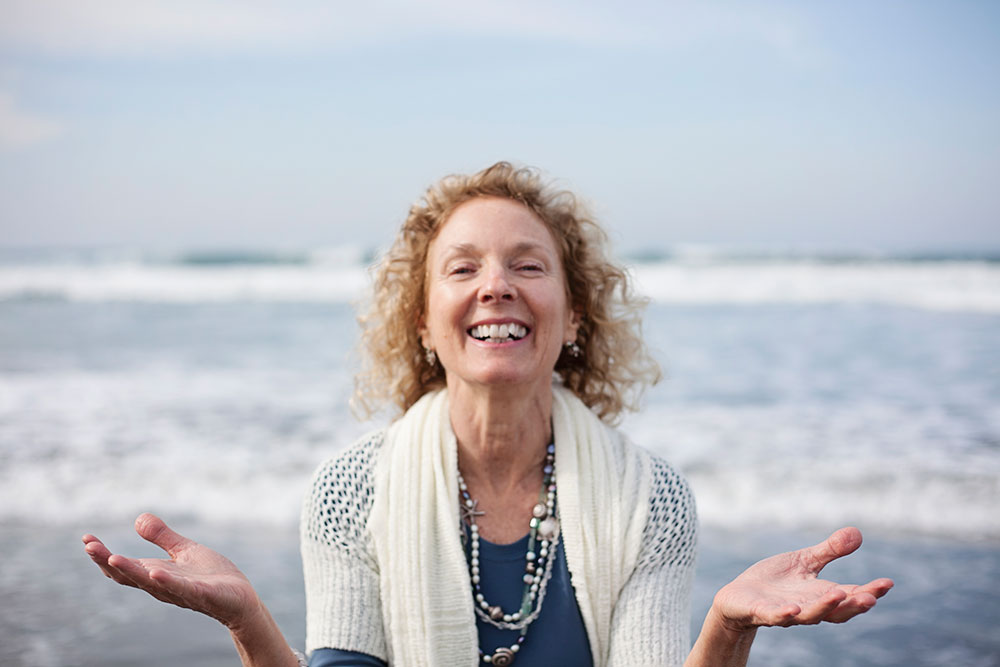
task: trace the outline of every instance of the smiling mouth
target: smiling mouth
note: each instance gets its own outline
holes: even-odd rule
[[[529,333],[527,328],[515,323],[506,323],[502,324],[487,324],[475,326],[468,330],[469,335],[478,340],[493,343],[502,343],[521,339]]]

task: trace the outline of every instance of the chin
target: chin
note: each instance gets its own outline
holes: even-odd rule
[[[489,387],[528,387],[540,384],[548,384],[548,374],[543,383],[536,370],[532,368],[530,373],[508,367],[506,368],[484,369],[472,379],[473,383]]]

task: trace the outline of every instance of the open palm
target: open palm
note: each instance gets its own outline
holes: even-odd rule
[[[883,578],[861,585],[844,585],[818,578],[819,572],[832,561],[855,551],[861,544],[861,533],[855,528],[842,528],[821,543],[811,547],[770,557],[755,564],[718,592],[714,604],[726,624],[736,631],[761,626],[783,626],[818,623],[823,621],[841,623],[871,608],[893,585],[892,580]]]
[[[216,619],[232,629],[258,611],[260,602],[249,581],[231,561],[220,554],[173,531],[158,517],[147,513],[138,517],[135,524],[136,531],[140,536],[162,548],[169,557],[165,559],[145,558],[136,559],[113,553],[96,537],[89,534],[83,537],[85,551],[107,576],[120,584],[140,588],[159,600],[203,613]]]

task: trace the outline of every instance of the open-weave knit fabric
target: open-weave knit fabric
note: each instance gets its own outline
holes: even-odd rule
[[[454,486],[456,454],[445,446],[436,456],[398,459],[395,477],[386,456],[384,432],[371,435],[320,467],[303,509],[302,544],[307,597],[307,649],[326,647],[365,652],[395,664],[474,665],[478,658],[470,589],[458,531],[457,495]],[[577,446],[590,426],[575,424],[572,394],[556,389],[553,407],[560,508],[567,562],[596,665],[680,665],[688,649],[688,610],[697,531],[693,500],[685,481],[665,463],[636,448],[594,418],[606,437],[595,449]],[[407,526],[399,533],[385,525],[387,514],[373,505],[399,505],[392,492],[397,480],[419,480],[422,466],[441,479],[441,495],[418,496]],[[446,579],[432,578],[417,586],[387,573],[401,569],[418,579],[437,567]],[[374,534],[416,541],[406,547]],[[427,594],[427,581],[444,589],[443,594]],[[580,475],[592,477],[595,470],[600,478],[595,495],[593,479],[581,482]],[[408,481],[399,481],[399,493],[407,493]]]

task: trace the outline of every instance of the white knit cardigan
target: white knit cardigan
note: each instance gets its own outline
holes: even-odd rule
[[[457,504],[457,447],[448,420],[446,391],[425,396],[386,432],[372,435],[319,468],[303,509],[302,548],[307,598],[307,650],[326,647],[360,651],[400,665],[474,665],[479,661],[468,571],[460,540]],[[697,528],[693,500],[685,481],[668,465],[631,444],[603,423],[570,392],[555,386],[552,402],[560,515],[566,560],[596,665],[681,665],[688,648],[688,613]]]

